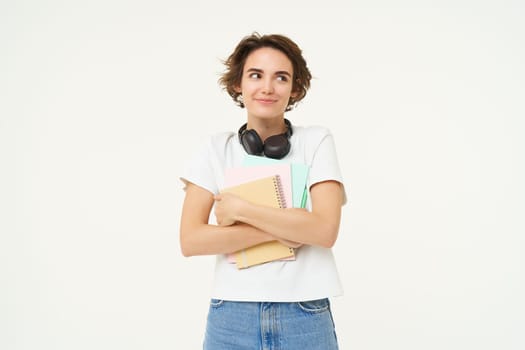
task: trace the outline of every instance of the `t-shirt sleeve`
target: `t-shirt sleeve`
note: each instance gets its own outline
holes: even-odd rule
[[[213,162],[213,148],[211,139],[209,139],[195,150],[185,165],[182,175],[180,179],[184,184],[184,190],[188,183],[192,183],[205,189],[214,194],[218,192],[217,183],[214,175]]]
[[[330,180],[339,182],[343,185],[344,197],[344,203],[346,203],[346,195],[343,178],[340,168],[337,153],[333,136],[329,130],[324,129],[319,142],[313,153],[313,157],[311,163],[309,175],[309,181],[308,186],[310,187],[317,183]]]

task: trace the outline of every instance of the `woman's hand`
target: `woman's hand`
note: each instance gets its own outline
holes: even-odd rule
[[[215,204],[215,212],[216,220],[219,226],[228,226],[232,225],[236,223],[241,211],[242,207],[249,204],[248,202],[233,194],[229,193],[222,193],[214,196]],[[280,242],[288,247],[293,248],[298,248],[304,244],[285,239],[275,238]]]
[[[240,212],[242,207],[248,204],[248,202],[233,194],[229,193],[222,193],[214,196],[215,204],[215,212],[216,220],[219,226],[229,226],[234,224]]]

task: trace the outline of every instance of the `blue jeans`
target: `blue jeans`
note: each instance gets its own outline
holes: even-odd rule
[[[237,302],[212,299],[210,305],[207,321],[204,343],[204,350],[338,350],[338,345],[329,300],[326,298],[312,301],[279,303],[273,302]]]

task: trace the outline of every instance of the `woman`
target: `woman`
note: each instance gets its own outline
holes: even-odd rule
[[[329,301],[330,297],[343,294],[331,249],[338,235],[342,207],[346,198],[332,135],[325,127],[301,127],[293,125],[285,118],[285,114],[304,98],[310,86],[311,75],[300,49],[293,41],[282,35],[260,35],[255,33],[242,39],[225,63],[227,69],[219,81],[236,103],[247,111],[247,120],[237,133],[231,132],[214,134],[191,161],[183,177],[186,192],[180,224],[180,240],[182,253],[186,256],[213,254],[217,256],[214,280],[203,348],[208,350],[225,349],[318,349],[329,350],[338,348]],[[246,154],[256,154],[292,163],[306,163],[309,167],[308,186],[310,198],[305,208],[274,208],[252,204],[232,194],[218,194],[222,187],[224,170],[241,164]],[[279,260],[239,270],[228,261],[227,255],[242,249],[273,240],[278,240],[297,251],[294,261]],[[217,224],[211,224],[208,219],[213,208]]]

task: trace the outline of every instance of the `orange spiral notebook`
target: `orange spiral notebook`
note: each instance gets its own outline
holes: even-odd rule
[[[262,205],[277,208],[287,208],[287,203],[283,191],[279,175],[273,175],[242,183],[225,188],[219,192],[224,193],[232,193],[246,200],[258,205]],[[236,266],[240,269],[268,262],[285,258],[289,258],[294,256],[294,249],[286,246],[278,241],[270,241],[252,247],[246,248],[234,253]]]

